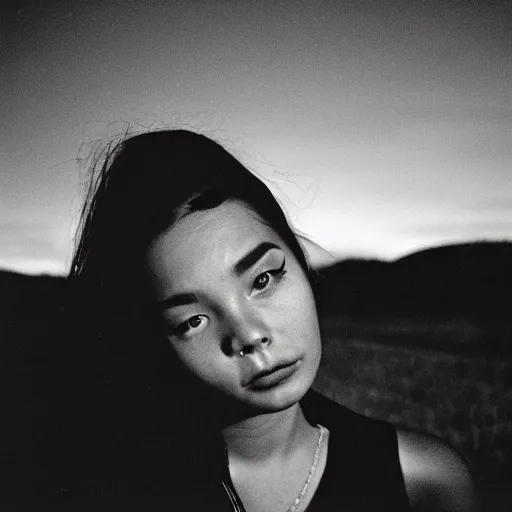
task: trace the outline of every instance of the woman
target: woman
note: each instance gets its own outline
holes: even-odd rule
[[[109,450],[111,464],[103,463],[105,481],[95,499],[104,504],[124,499],[130,506],[167,510],[244,510],[248,511],[407,510],[410,506],[423,510],[470,510],[473,503],[470,476],[460,457],[438,441],[394,430],[390,425],[360,416],[310,391],[320,361],[321,347],[318,319],[307,260],[282,211],[267,187],[218,144],[203,136],[185,131],[160,131],[126,139],[110,151],[92,184],[84,211],[71,276],[94,309],[99,347],[109,364],[103,368],[104,381],[119,390],[131,386],[131,402],[123,409],[119,399],[122,393],[112,393],[105,410],[113,433],[98,451]],[[122,408],[130,442],[114,444]]]

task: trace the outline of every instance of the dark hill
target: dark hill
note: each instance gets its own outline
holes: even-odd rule
[[[449,333],[452,339],[445,347],[457,350],[471,345],[500,347],[501,350],[509,350],[512,331],[512,242],[497,243],[477,243],[446,246],[424,250],[391,262],[357,259],[345,260],[320,270],[320,281],[316,288],[320,315],[362,332],[369,329],[374,334],[384,336],[388,342],[398,341],[402,333],[414,333],[416,341],[427,344],[441,332]],[[67,352],[73,352],[77,333],[83,331],[85,326],[78,318],[79,312],[69,307],[74,303],[65,278],[45,276],[29,276],[0,270],[0,294],[2,301],[0,312],[0,348],[24,357],[24,361],[49,360]]]
[[[401,334],[406,335],[412,344],[411,333],[415,335],[417,341],[427,345],[442,333],[446,332],[444,348],[456,351],[467,348],[506,351],[511,352],[512,320],[512,243],[480,243],[445,246],[421,251],[389,263],[372,260],[351,260],[341,261],[320,271],[320,283],[316,289],[321,316],[336,320],[362,332],[368,329],[376,335],[383,336],[390,342],[399,341]]]
[[[0,271],[0,294],[2,305],[0,309],[0,347],[20,350],[24,347],[34,350],[40,349],[44,351],[49,349],[46,338],[53,329],[56,342],[58,338],[58,333],[55,329],[59,330],[64,319],[64,309],[67,302],[67,287],[65,278],[45,276],[31,276],[5,271]]]
[[[512,242],[493,243],[482,242],[438,247],[421,251],[391,262],[357,259],[343,260],[320,270],[318,284],[315,289],[321,317],[335,319],[344,324],[389,334],[387,341],[393,341],[399,332],[414,332],[427,343],[430,336],[443,330],[452,332],[456,345],[462,328],[465,339],[492,338],[494,346],[509,347],[512,332]],[[52,350],[72,351],[76,332],[83,332],[85,325],[78,320],[79,312],[70,307],[74,302],[65,278],[45,276],[29,276],[0,270],[0,296],[2,300],[0,311],[0,348],[28,353],[32,357],[52,357]]]

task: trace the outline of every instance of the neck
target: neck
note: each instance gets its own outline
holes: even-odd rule
[[[296,447],[307,435],[309,430],[314,428],[307,423],[299,404],[295,403],[292,407],[282,411],[250,417],[223,429],[222,434],[227,445],[230,461],[238,461],[253,464],[258,464],[273,459],[280,458],[284,459],[290,455]]]

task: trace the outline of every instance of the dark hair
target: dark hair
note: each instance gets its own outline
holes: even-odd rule
[[[167,130],[146,133],[127,138],[116,144],[109,146],[92,170],[88,192],[81,216],[69,278],[95,312],[94,322],[100,326],[98,332],[121,338],[129,333],[133,337],[140,328],[146,338],[151,334],[151,329],[160,326],[160,319],[151,310],[151,299],[145,264],[147,248],[152,241],[181,218],[191,212],[215,207],[227,200],[240,200],[254,210],[281,238],[295,255],[305,273],[309,276],[309,267],[306,257],[279,204],[267,186],[219,144],[205,136],[185,130]]]
[[[222,397],[213,396],[179,361],[164,335],[163,319],[155,307],[146,266],[148,248],[153,240],[191,212],[213,208],[227,200],[241,200],[276,232],[294,254],[306,275],[312,277],[306,257],[279,204],[267,186],[219,144],[205,136],[184,130],[150,132],[130,137],[108,147],[92,167],[88,190],[76,236],[76,245],[68,280],[75,293],[78,316],[83,320],[76,337],[82,345],[80,368],[87,396],[91,388],[91,412],[87,417],[101,417],[106,430],[116,439],[125,427],[145,429],[172,429],[175,421],[163,422],[162,417],[172,410],[171,417],[188,418],[187,425],[197,425],[196,430],[213,428],[222,403]],[[209,418],[205,425],[204,415]]]
[[[268,187],[219,144],[205,136],[184,130],[172,130],[145,133],[125,139],[113,147],[108,147],[101,166],[94,169],[80,221],[77,243],[71,266],[70,277],[86,281],[87,287],[93,287],[108,293],[113,285],[117,289],[143,267],[145,252],[151,241],[188,213],[214,207],[229,199],[237,199],[246,203],[277,233],[293,252],[305,272],[309,272],[307,260],[281,208]]]
[[[128,452],[122,446],[142,446],[141,454],[162,449],[155,439],[172,439],[171,430],[177,429],[176,440],[189,436],[195,441],[184,446],[202,446],[198,439],[203,439],[207,449],[197,451],[201,454],[192,458],[188,452],[184,460],[203,460],[208,452],[213,459],[212,443],[208,444],[209,432],[216,432],[214,418],[220,417],[221,398],[210,394],[180,363],[163,334],[163,320],[154,306],[146,266],[147,249],[153,240],[191,212],[213,208],[227,200],[242,200],[280,236],[294,254],[305,273],[309,275],[308,261],[280,206],[267,186],[219,144],[205,136],[184,130],[150,132],[127,138],[118,143],[109,145],[92,166],[89,185],[76,236],[76,245],[68,280],[76,298],[74,305],[83,324],[77,327],[75,344],[80,344],[78,377],[83,393],[77,401],[83,409],[80,424],[87,425],[87,438],[104,438],[109,450],[114,450],[113,460],[121,459]],[[149,445],[138,441],[145,436],[140,432],[152,432]],[[161,460],[160,452],[154,460]]]

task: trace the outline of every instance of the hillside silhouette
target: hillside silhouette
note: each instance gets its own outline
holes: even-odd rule
[[[337,322],[341,328],[370,333],[389,343],[399,343],[405,336],[408,343],[424,345],[439,349],[439,337],[443,337],[443,348],[449,351],[471,350],[496,351],[497,355],[512,355],[512,242],[495,243],[482,242],[478,243],[445,246],[424,250],[391,262],[375,260],[353,259],[343,260],[320,270],[315,290],[320,317],[330,322]],[[0,349],[24,365],[67,357],[74,351],[80,338],[82,343],[89,323],[84,321],[77,305],[78,301],[65,277],[31,276],[0,270],[0,296],[2,300],[0,311]]]
[[[512,242],[495,243],[481,242],[476,243],[437,247],[418,252],[392,262],[358,259],[343,260],[320,270],[315,290],[320,317],[331,322],[339,322],[340,328],[365,330],[391,343],[400,342],[401,337],[406,336],[409,343],[432,344],[432,348],[440,348],[434,338],[446,333],[444,349],[456,351],[470,349],[512,354]],[[0,270],[0,296],[2,300],[0,311],[0,348],[18,359],[25,357],[24,363],[46,360],[73,352],[79,333],[82,340],[88,326],[78,308],[79,298],[74,295],[65,277],[29,276],[13,272]]]
[[[512,355],[512,242],[480,242],[427,249],[391,262],[354,259],[341,261],[321,270],[316,292],[321,317],[354,334],[370,336],[389,343],[405,343],[456,352],[479,352],[499,356]]]

